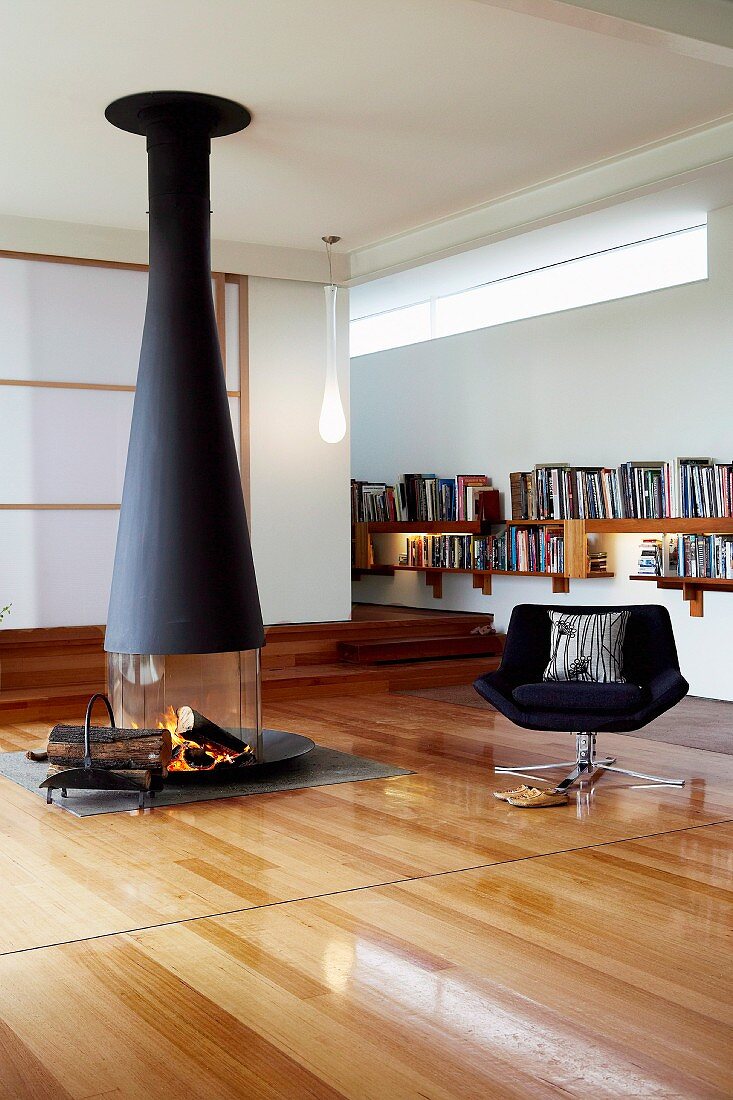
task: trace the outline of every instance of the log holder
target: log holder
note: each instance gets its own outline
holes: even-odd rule
[[[48,777],[38,786],[42,789],[46,789],[46,803],[51,804],[53,800],[53,789],[60,789],[62,798],[66,798],[69,789],[76,790],[100,790],[138,793],[138,808],[143,809],[145,805],[145,791],[135,781],[102,768],[94,768],[91,750],[91,716],[95,702],[100,699],[105,705],[109,718],[111,728],[116,728],[112,706],[108,697],[102,693],[95,693],[87,704],[84,726],[84,766],[67,769]],[[155,790],[150,790],[151,797],[155,796]]]

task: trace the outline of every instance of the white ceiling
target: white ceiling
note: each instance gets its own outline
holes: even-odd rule
[[[146,171],[143,139],[115,130],[103,119],[105,105],[121,95],[147,89],[179,88],[218,93],[245,102],[255,117],[248,131],[213,143],[213,231],[218,238],[301,248],[318,247],[322,233],[340,233],[345,251],[357,248],[733,113],[733,68],[471,0],[0,0],[0,214],[145,229]]]

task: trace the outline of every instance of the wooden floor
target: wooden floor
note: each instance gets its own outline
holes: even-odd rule
[[[523,813],[493,799],[493,763],[569,758],[570,737],[519,732],[498,715],[426,700],[385,694],[290,701],[268,708],[267,723],[315,736],[321,743],[415,769],[411,776],[79,820],[0,778],[0,1098],[350,1097],[356,1100],[469,1097],[730,1097],[733,1093],[730,1059],[733,796],[733,757],[607,734],[601,746],[632,768],[686,775],[686,788],[632,789],[632,780],[608,776],[561,808]],[[0,729],[1,750],[41,743],[45,726]]]

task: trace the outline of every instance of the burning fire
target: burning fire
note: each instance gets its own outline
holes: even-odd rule
[[[241,752],[235,752],[207,739],[200,743],[185,737],[178,731],[178,720],[177,711],[170,705],[163,714],[159,715],[158,729],[167,729],[171,734],[173,750],[172,760],[168,766],[168,771],[209,771],[221,764],[232,764],[241,758],[252,754],[251,748],[246,744]]]

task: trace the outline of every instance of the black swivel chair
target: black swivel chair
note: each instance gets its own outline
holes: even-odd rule
[[[476,680],[474,686],[478,693],[515,724],[528,730],[576,732],[576,760],[518,767],[496,767],[495,772],[520,775],[572,765],[573,770],[557,787],[564,791],[582,776],[601,768],[648,781],[683,786],[684,779],[667,779],[614,767],[615,758],[595,759],[596,736],[600,731],[621,733],[640,729],[678,703],[690,689],[681,674],[668,610],[660,605],[634,605],[626,607],[553,607],[525,604],[514,607],[507,633],[501,668]],[[542,681],[550,656],[551,622],[548,611],[552,609],[574,614],[629,610],[629,615],[623,649],[623,674],[628,682],[607,684],[573,681]]]

